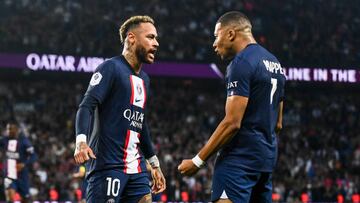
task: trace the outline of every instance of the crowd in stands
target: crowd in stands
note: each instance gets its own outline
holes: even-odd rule
[[[213,62],[217,60],[212,48],[214,27],[218,17],[228,10],[241,10],[251,19],[256,40],[276,55],[284,66],[355,67],[360,60],[360,39],[357,35],[360,28],[360,4],[350,0],[228,0],[202,1],[180,0],[139,0],[130,2],[111,0],[1,0],[0,5],[0,52],[14,52],[23,53],[32,52],[100,56],[110,57],[119,54],[121,49],[118,32],[119,27],[124,20],[133,15],[149,15],[155,19],[159,35],[160,48],[157,56],[159,60],[187,62]],[[346,202],[359,198],[360,186],[360,96],[351,92],[351,88],[334,86],[330,88],[295,86],[289,85],[286,92],[283,130],[279,136],[279,151],[278,162],[273,178],[274,202],[335,202],[342,198]],[[6,122],[14,116],[20,123],[22,131],[33,143],[39,159],[31,168],[31,199],[36,200],[67,200],[76,201],[79,197],[80,182],[71,175],[78,170],[73,159],[74,139],[74,123],[76,111],[86,89],[88,80],[67,81],[31,80],[11,80],[1,77],[0,84],[0,132],[3,137]],[[205,167],[193,178],[182,177],[177,171],[177,166],[183,158],[192,158],[209,137],[223,116],[225,96],[222,82],[214,80],[178,80],[155,78],[152,82],[152,92],[150,100],[149,121],[155,147],[167,180],[167,189],[160,197],[165,201],[206,201],[210,198],[211,180],[215,158],[210,159]],[[2,178],[0,176],[0,201],[4,200]]]
[[[350,0],[315,0],[311,1],[301,0],[223,0],[207,1],[173,0],[162,1],[158,0],[140,0],[129,2],[120,0],[22,0],[18,1],[4,0],[0,2],[0,51],[13,52],[29,52],[52,53],[98,56],[112,56],[120,53],[121,47],[119,40],[118,30],[122,22],[132,15],[145,14],[152,16],[156,22],[159,34],[160,49],[158,55],[161,60],[170,60],[200,62],[213,62],[216,58],[212,48],[214,27],[217,19],[226,11],[239,10],[247,14],[252,21],[254,33],[258,42],[272,51],[286,67],[295,66],[354,67],[360,59],[360,40],[357,36],[360,25],[360,5]]]
[[[284,128],[279,137],[279,154],[278,163],[273,177],[274,197],[281,202],[299,202],[304,195],[312,201],[337,201],[337,196],[342,195],[345,200],[349,200],[360,191],[360,129],[360,117],[358,113],[360,109],[360,97],[342,88],[338,90],[306,89],[302,90],[297,87],[288,87],[285,103]],[[76,189],[80,186],[79,181],[73,179],[72,175],[77,169],[73,159],[74,139],[74,122],[76,110],[87,86],[87,81],[50,83],[49,81],[29,81],[15,82],[0,82],[0,116],[1,132],[4,132],[6,121],[14,116],[20,121],[23,132],[28,136],[34,145],[39,158],[31,169],[31,192],[33,200],[77,200]],[[222,81],[213,80],[172,80],[155,77],[152,81],[152,91],[149,103],[149,124],[156,150],[161,161],[162,168],[167,178],[167,191],[161,195],[163,200],[172,201],[205,201],[210,199],[211,180],[215,156],[207,164],[194,178],[182,177],[177,171],[177,166],[183,158],[192,158],[206,141],[223,117],[225,97]]]

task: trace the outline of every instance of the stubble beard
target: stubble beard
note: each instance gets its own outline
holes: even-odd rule
[[[147,54],[148,54],[147,50],[142,46],[141,45],[137,46],[135,50],[135,54],[139,61],[139,62],[149,64],[153,63],[151,62],[153,61],[149,61],[147,58]]]

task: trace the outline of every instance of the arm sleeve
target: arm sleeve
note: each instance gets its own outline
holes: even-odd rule
[[[114,73],[113,75],[114,69],[114,65],[111,61],[106,61],[100,65],[92,76],[86,93],[82,101],[79,106],[76,117],[76,135],[85,134],[83,135],[88,135],[90,131],[91,119],[93,115],[95,108],[105,100],[107,96],[111,89],[113,83]]]
[[[280,101],[284,101],[285,97],[285,85],[286,79],[284,79],[282,84],[281,85],[280,91],[281,89],[280,94]]]
[[[246,61],[244,60],[240,60],[238,61],[234,61],[231,65],[229,71],[227,85],[227,97],[235,95],[249,97],[250,93],[250,85],[252,74],[253,67]]]
[[[140,146],[141,150],[143,153],[145,158],[147,159],[155,155],[155,154],[152,143],[151,138],[150,132],[147,124],[145,119],[142,133],[140,137]]]
[[[151,135],[148,124],[147,125],[147,120],[145,117],[143,129],[140,138],[140,146],[141,150],[143,153],[145,158],[148,159],[155,155],[155,154],[151,138]],[[151,97],[150,84],[150,80],[147,76],[146,87],[147,85],[147,98],[149,98]]]
[[[27,160],[25,162],[26,165],[29,165],[33,163],[37,160],[37,156],[34,150],[34,148],[31,143],[28,139],[25,139],[26,152],[28,156],[27,155]]]
[[[95,109],[99,102],[94,96],[89,95],[85,95],[85,96],[80,105],[76,115],[76,135],[84,134],[87,135],[89,134],[90,130],[91,119]]]

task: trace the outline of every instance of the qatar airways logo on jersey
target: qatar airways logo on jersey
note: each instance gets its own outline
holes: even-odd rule
[[[238,81],[232,81],[234,82],[229,82],[227,85],[227,89],[236,88],[237,87]]]
[[[126,109],[123,114],[124,118],[128,120],[130,122],[130,126],[132,126],[141,130],[142,130],[143,123],[144,117],[144,113],[139,112],[134,110],[134,111],[129,110],[131,109]]]
[[[19,159],[20,158],[20,154],[18,152],[14,152],[8,151],[6,153],[7,158],[10,159]]]

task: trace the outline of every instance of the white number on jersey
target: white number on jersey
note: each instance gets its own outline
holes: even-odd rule
[[[116,197],[119,195],[120,185],[120,180],[116,178],[114,179],[110,178],[112,177],[108,177],[106,178],[107,184],[107,196],[113,195],[111,196]]]
[[[273,101],[273,97],[276,91],[277,87],[277,79],[275,78],[271,78],[271,83],[272,85],[270,99],[270,103],[271,105]]]

